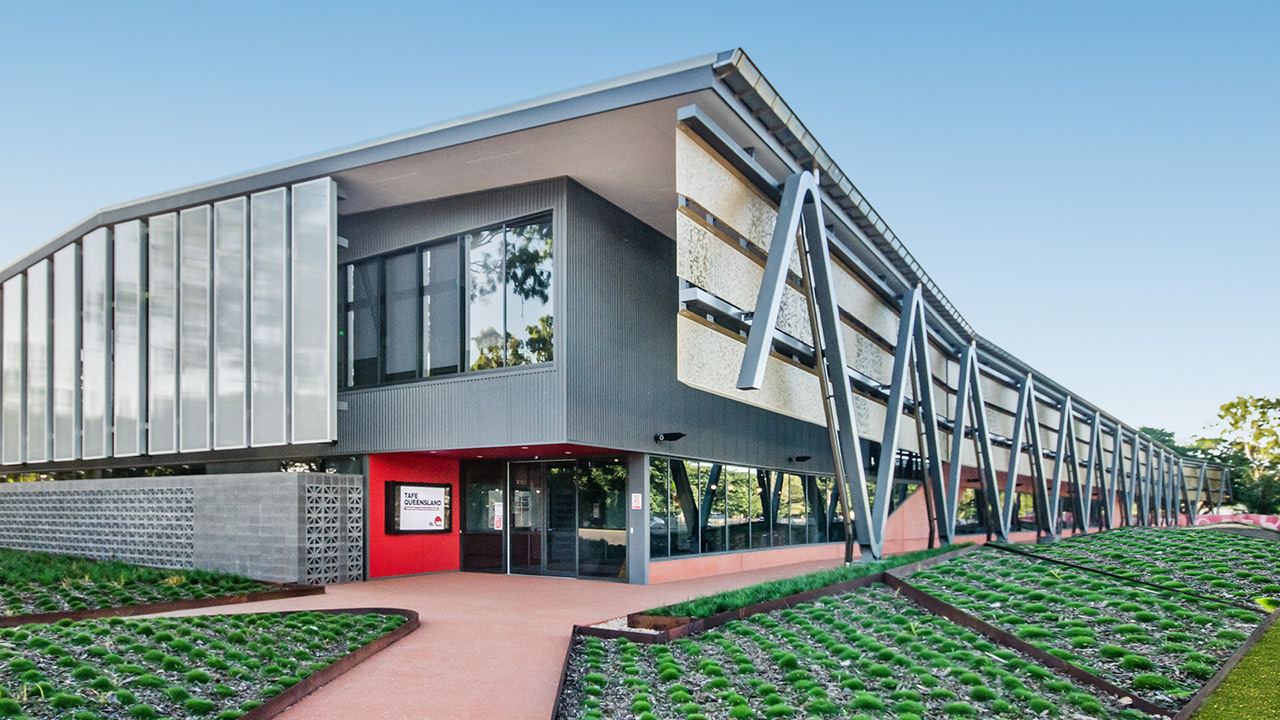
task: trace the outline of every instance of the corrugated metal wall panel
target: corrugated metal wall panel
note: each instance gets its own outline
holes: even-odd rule
[[[347,404],[347,410],[339,412],[339,442],[335,450],[340,453],[386,452],[561,443],[565,442],[562,382],[555,367],[528,370],[502,370],[460,375],[450,378],[342,393],[341,397]]]
[[[345,263],[417,245],[519,217],[548,210],[563,211],[566,179],[559,178],[532,183],[340,217],[339,234],[350,241],[349,248],[339,248],[339,263]],[[559,235],[562,229],[558,226],[555,232]]]
[[[676,372],[676,320],[679,307],[675,243],[573,181],[568,187],[568,220],[563,244],[566,311],[558,322],[567,383],[569,441],[630,451],[669,454],[765,467],[799,467],[816,472],[830,472],[831,464],[825,428],[679,384]],[[682,431],[688,436],[675,443],[654,443],[655,432]],[[809,455],[814,459],[800,467],[790,463],[788,457]]]

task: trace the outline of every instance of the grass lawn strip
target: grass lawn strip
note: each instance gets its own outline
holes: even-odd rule
[[[232,595],[273,589],[273,586],[236,576],[199,570],[174,570],[142,567],[114,561],[97,561],[47,553],[0,549],[0,613],[8,616],[76,611]]]
[[[352,651],[400,626],[406,619],[397,615],[365,614],[331,614],[306,612],[283,615],[277,613],[150,619],[110,619],[60,622],[49,625],[28,625],[0,630],[0,717],[39,720],[85,720],[183,718],[230,720],[238,717]]]
[[[1256,604],[1259,597],[1280,598],[1280,543],[1225,533],[1136,527],[1124,527],[1107,532],[1078,536],[1049,545],[1028,546],[1023,549],[1050,557],[1099,569],[1151,583],[1244,604]]]
[[[1239,663],[1193,716],[1193,720],[1280,720],[1280,623],[1271,627],[1262,638]]]
[[[606,641],[588,637],[576,640],[561,706],[561,720],[685,718],[689,720],[839,716],[844,718],[914,720],[925,718],[1117,718],[1135,720],[1148,716],[1100,696],[952,622],[927,613],[880,584],[792,609],[760,614],[699,636],[674,641],[669,645],[639,645],[626,640]]]
[[[958,550],[970,544],[966,543],[930,549],[888,557],[880,562],[859,564],[771,581],[657,608],[646,611],[646,615],[661,616],[703,618],[719,613],[777,599],[791,595],[848,581]]]
[[[1025,557],[985,549],[912,575],[910,583],[1039,647],[1162,706],[1177,709],[1206,682],[1264,618],[1259,614],[1218,603],[1204,602],[1170,591],[1155,590]]]

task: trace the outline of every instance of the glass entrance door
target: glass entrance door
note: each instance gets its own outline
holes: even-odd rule
[[[510,573],[575,576],[577,570],[576,543],[576,488],[573,464],[513,463],[510,467],[511,510],[510,557]]]
[[[511,462],[479,461],[463,464],[465,514],[462,541],[462,569],[523,574],[611,578],[626,579],[626,466],[615,460],[584,460],[556,462]]]

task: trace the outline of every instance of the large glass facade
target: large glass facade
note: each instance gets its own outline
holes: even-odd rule
[[[82,454],[85,459],[105,458],[111,451],[111,419],[109,415],[109,391],[111,375],[111,354],[108,342],[112,284],[109,277],[111,239],[107,228],[99,228],[85,235],[81,240],[82,260],[82,348],[81,352],[82,374],[81,382],[82,404]]]
[[[826,476],[800,475],[771,470],[700,461],[655,457],[650,461],[649,508],[650,556],[656,558],[843,541],[844,535],[841,512],[833,480]]]
[[[339,373],[343,387],[361,387],[483,369],[547,362],[553,360],[552,226],[549,214],[512,222],[345,265],[340,271],[342,305],[340,319]]]

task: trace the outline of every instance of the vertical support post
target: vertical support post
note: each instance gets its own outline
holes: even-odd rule
[[[632,453],[627,456],[627,482],[628,504],[626,579],[629,584],[649,584],[650,547],[649,516],[651,499],[649,495],[649,455],[642,453]],[[638,496],[641,500],[639,508],[635,507],[634,500]]]

